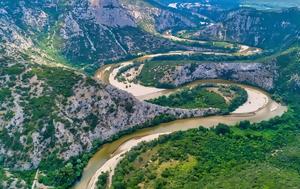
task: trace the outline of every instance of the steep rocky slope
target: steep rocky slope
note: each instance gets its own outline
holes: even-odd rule
[[[277,76],[277,71],[275,63],[266,64],[260,63],[203,63],[201,64],[189,64],[178,66],[177,65],[175,69],[167,70],[164,75],[160,80],[161,83],[165,83],[170,84],[177,86],[193,81],[200,79],[219,79],[232,80],[238,82],[247,83],[258,86],[267,90],[271,90],[274,86]]]
[[[213,113],[217,110],[195,110],[189,111],[178,109],[174,109],[164,108],[141,102],[137,100],[126,92],[119,91],[111,86],[107,86],[97,82],[92,79],[81,74],[68,69],[57,68],[37,65],[29,63],[25,60],[16,62],[5,60],[1,60],[1,66],[5,67],[0,72],[0,80],[1,88],[0,92],[1,110],[0,118],[1,128],[1,135],[0,154],[6,167],[22,168],[27,169],[37,167],[40,161],[48,153],[52,153],[56,148],[58,157],[66,160],[83,152],[91,148],[92,144],[95,140],[105,140],[122,130],[126,130],[135,126],[140,125],[152,120],[156,117],[163,114],[173,116],[177,118],[205,115],[207,113]]]
[[[177,49],[181,49],[186,47],[174,44],[164,39],[155,36],[156,30],[163,30],[175,26],[188,27],[196,25],[186,17],[174,12],[155,7],[152,5],[143,1],[92,0],[83,0],[69,1],[65,0],[51,1],[46,0],[40,1],[35,1],[24,0],[20,1],[0,1],[0,21],[1,25],[0,34],[2,41],[9,42],[14,42],[17,40],[22,40],[22,46],[27,45],[24,49],[27,54],[30,46],[30,55],[40,54],[42,52],[50,58],[62,62],[82,67],[87,65],[98,66],[105,61],[110,61],[147,52]]]
[[[300,15],[300,9],[294,8],[277,11],[258,11],[254,9],[242,8],[223,12],[219,12],[214,15],[210,15],[215,18],[215,23],[207,26],[198,31],[194,34],[194,38],[210,39],[217,40],[224,40],[233,41],[259,47],[266,49],[278,49],[281,47],[290,45],[299,39],[300,23],[299,19]]]

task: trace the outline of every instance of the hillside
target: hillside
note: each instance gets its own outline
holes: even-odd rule
[[[206,15],[215,21],[211,24],[201,27],[200,29],[187,34],[190,38],[197,39],[231,41],[262,48],[267,50],[268,49],[279,50],[279,48],[285,48],[292,44],[294,41],[299,40],[299,32],[300,24],[299,20],[300,12],[298,8],[293,8],[276,11],[260,11],[249,8],[242,8],[240,9],[222,11],[218,11],[214,14],[209,13]],[[200,13],[204,10],[198,10]]]
[[[0,94],[1,108],[0,119],[1,123],[0,140],[1,140],[0,147],[1,162],[4,167],[14,170],[30,170],[35,169],[40,166],[41,161],[48,165],[52,160],[47,158],[54,157],[56,163],[62,163],[87,151],[91,151],[93,147],[97,147],[101,143],[122,131],[129,130],[135,127],[145,127],[151,125],[152,121],[159,122],[182,117],[199,116],[216,112],[218,110],[186,110],[165,108],[141,102],[136,99],[127,93],[117,90],[111,86],[100,83],[76,71],[66,68],[52,67],[40,65],[23,59],[14,59],[2,58],[1,65],[4,69],[0,70],[1,86]],[[45,167],[44,174],[48,174],[49,167]],[[71,184],[75,180],[71,180],[67,185]],[[74,175],[73,179],[78,176]]]
[[[0,35],[3,42],[16,44],[17,40],[22,46],[22,50],[31,56],[38,56],[42,55],[60,63],[69,64],[80,68],[86,66],[97,67],[105,62],[128,57],[141,53],[145,53],[155,51],[165,51],[183,48],[164,39],[158,37],[154,35],[157,29],[162,29],[181,25],[184,27],[194,25],[189,19],[173,12],[155,7],[141,1],[120,2],[118,1],[104,1],[100,3],[99,1],[78,0],[74,1],[61,0],[56,3],[49,1],[1,1],[0,6],[1,24]]]

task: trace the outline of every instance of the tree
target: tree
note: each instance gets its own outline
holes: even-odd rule
[[[126,187],[124,183],[118,181],[114,183],[113,184],[113,188],[116,189],[125,189]]]
[[[240,122],[238,127],[241,129],[246,129],[250,128],[251,124],[250,121],[246,120],[244,121],[242,121]]]
[[[109,174],[107,173],[109,172],[104,172],[106,173],[102,173],[98,178],[97,184],[95,185],[97,185],[97,189],[103,189],[107,188],[107,183]]]
[[[215,133],[219,135],[224,135],[230,132],[230,130],[229,126],[228,126],[224,124],[218,124],[215,128]]]

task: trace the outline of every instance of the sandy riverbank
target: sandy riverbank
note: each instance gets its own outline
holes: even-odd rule
[[[261,109],[267,105],[269,101],[269,99],[267,95],[263,93],[258,91],[251,88],[246,88],[248,89],[244,89],[247,91],[248,97],[247,101],[233,112],[231,113],[236,114],[241,114],[254,113]]]
[[[141,84],[129,83],[119,82],[115,77],[120,69],[125,66],[126,66],[133,63],[131,62],[124,62],[126,63],[122,63],[120,67],[117,68],[112,71],[109,77],[109,83],[114,86],[120,89],[128,92],[137,97],[139,96],[143,96],[149,94],[157,92],[164,90],[165,89],[160,89],[153,87],[148,87],[140,85]]]
[[[114,173],[114,171],[119,162],[124,158],[124,154],[129,151],[134,147],[138,145],[139,143],[144,142],[148,142],[158,138],[158,137],[162,135],[168,134],[170,133],[158,133],[160,134],[155,134],[149,135],[139,138],[134,138],[124,143],[111,155],[113,157],[104,163],[102,167],[101,166],[95,174],[94,174],[89,183],[88,188],[89,189],[95,189],[98,178],[102,173],[107,172],[109,173],[109,185],[111,185],[112,177]]]

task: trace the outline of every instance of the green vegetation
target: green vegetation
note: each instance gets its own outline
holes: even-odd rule
[[[80,76],[69,70],[64,69],[60,68],[53,68],[49,69],[45,68],[34,68],[32,72],[38,76],[38,79],[44,80],[52,87],[53,91],[54,94],[59,95],[63,95],[64,97],[68,97],[72,95],[73,94],[73,90],[72,90],[75,84],[80,80]]]
[[[170,61],[146,61],[143,68],[141,71],[141,72],[137,78],[142,84],[142,85],[149,86],[163,87],[160,82],[159,80],[164,76],[166,71],[175,69],[175,67],[179,65],[191,63],[190,61],[178,61],[174,62]],[[174,88],[174,86],[170,86],[170,88]]]
[[[202,43],[200,43],[197,41],[183,41],[173,40],[173,42],[179,44],[187,46],[195,47],[199,47],[216,51],[218,51],[226,53],[234,53],[238,51],[240,49],[235,45],[231,44],[227,42],[220,42],[206,41]]]
[[[5,100],[11,96],[11,92],[9,88],[2,88],[4,89],[0,89],[0,103],[3,102],[5,101],[3,100]]]
[[[45,96],[41,96],[43,97],[34,98],[30,99],[27,105],[26,107],[25,105],[25,111],[27,115],[32,115],[31,118],[33,121],[36,120],[49,116],[53,110],[54,106],[55,108],[55,103],[53,98]]]
[[[0,74],[2,75],[6,75],[11,76],[20,75],[24,70],[24,66],[19,64],[14,64],[16,65],[13,65],[9,67],[5,67],[0,70]]]
[[[62,160],[57,158],[55,153],[51,154],[47,157],[47,158],[42,161],[40,165],[40,169],[41,171],[46,173],[46,175],[41,175],[39,178],[39,182],[45,184],[49,186],[55,186],[55,188],[60,189],[68,188],[74,184],[77,179],[81,176],[81,172],[86,165],[91,156],[91,154],[87,153],[88,154],[81,155],[75,158],[71,158],[69,161],[65,162]]]
[[[2,117],[5,122],[1,125],[0,132],[0,138],[2,146],[9,150],[16,152],[17,155],[12,157],[0,156],[0,176],[1,186],[4,181],[8,184],[17,180],[16,188],[23,188],[32,185],[34,175],[36,170],[21,170],[7,169],[7,177],[4,176],[3,165],[7,168],[14,167],[16,162],[27,162],[33,150],[33,133],[39,133],[39,138],[46,142],[44,148],[55,149],[57,139],[55,135],[55,129],[54,124],[58,122],[65,123],[66,127],[70,124],[58,114],[59,109],[58,105],[64,105],[67,101],[67,97],[73,95],[74,86],[80,81],[85,85],[90,85],[94,86],[99,85],[91,79],[84,79],[83,76],[65,68],[56,68],[31,64],[25,66],[18,64],[11,66],[6,66],[5,69],[0,69],[1,76],[9,76],[9,82],[5,83],[0,90],[0,100]],[[82,170],[90,156],[87,157],[85,163],[83,163],[71,160],[74,167],[64,164],[64,160],[52,157],[57,155],[58,151],[54,151],[52,156],[45,154],[45,160],[42,161],[48,166],[41,165],[40,170],[42,173],[41,179],[47,183],[54,186],[59,186],[66,188],[74,183],[74,182],[80,175]],[[16,94],[21,95],[18,103],[23,112],[24,119],[22,127],[16,127],[13,123],[12,126],[3,124],[9,123],[16,113],[11,109],[13,101],[12,91]],[[94,126],[95,121],[93,116],[87,118],[87,122]],[[62,180],[61,184],[58,175],[65,175]],[[38,79],[33,79],[36,75]],[[67,171],[72,170],[72,174]],[[63,150],[62,148],[57,150]]]
[[[29,170],[27,171],[14,171],[10,172],[15,176],[13,177],[19,178],[25,181],[28,186],[32,185],[36,171],[37,170]]]
[[[232,112],[233,111],[246,102],[248,98],[248,96],[247,92],[243,89],[237,86],[230,86],[230,90],[234,92],[235,96],[230,102],[228,109],[229,112]]]
[[[213,129],[209,130],[204,128],[195,129],[184,132],[178,132],[161,138],[155,141],[141,145],[128,153],[117,168],[113,180],[113,188],[138,188],[143,185],[146,188],[252,188],[294,188],[300,185],[300,179],[298,170],[299,162],[295,159],[293,166],[285,166],[290,163],[291,158],[297,158],[300,153],[299,143],[295,144],[295,141],[300,141],[300,135],[293,132],[299,132],[299,128],[297,124],[290,121],[294,115],[290,113],[280,118],[276,118],[271,121],[258,124],[252,124],[248,129],[240,129],[241,125],[231,128],[222,124]],[[284,153],[290,148],[294,150],[288,154]]]
[[[105,189],[107,188],[108,176],[109,176],[107,172],[103,173],[98,177],[98,180],[96,184],[96,188],[99,189]]]
[[[0,165],[0,186],[1,184],[0,189],[3,185],[3,183],[6,179],[6,175],[4,170]]]
[[[204,85],[199,85],[193,88],[187,88],[175,93],[168,96],[162,96],[156,99],[149,100],[148,102],[159,105],[173,107],[189,109],[202,108],[219,108],[224,113],[231,112],[247,101],[247,92],[243,89],[237,86],[230,86],[210,84],[202,84]],[[226,103],[224,97],[230,97],[230,101]]]
[[[1,81],[0,97],[1,113],[0,136],[2,153],[0,157],[0,189],[4,182],[15,188],[27,188],[31,185],[36,170],[21,170],[20,167],[31,167],[29,160],[36,158],[34,164],[43,156],[42,162],[38,166],[41,173],[38,181],[57,189],[70,188],[80,177],[83,169],[92,155],[105,141],[95,141],[91,149],[86,147],[86,141],[79,141],[85,151],[65,162],[60,155],[72,145],[72,140],[82,139],[82,130],[91,131],[104,119],[94,112],[90,113],[85,119],[75,115],[82,113],[75,110],[73,116],[65,108],[75,89],[86,85],[99,86],[95,81],[71,70],[63,68],[56,68],[33,64],[35,61],[46,64],[67,64],[90,73],[96,70],[102,63],[135,57],[143,53],[150,53],[202,48],[220,52],[235,52],[238,46],[223,42],[209,42],[202,44],[195,42],[171,42],[148,33],[139,28],[143,26],[145,30],[149,29],[160,28],[160,22],[169,17],[173,17],[172,23],[165,22],[161,28],[169,27],[176,30],[187,29],[187,25],[196,25],[203,19],[189,11],[168,8],[152,0],[147,0],[151,5],[177,14],[149,15],[135,27],[120,27],[101,26],[88,16],[80,17],[83,11],[90,8],[90,4],[84,1],[73,4],[65,0],[54,3],[47,1],[12,1],[1,1],[1,40],[0,57],[1,67],[0,71]],[[292,52],[286,52],[277,57],[279,69],[279,76],[273,96],[279,101],[287,102],[291,110],[283,117],[258,124],[243,122],[233,128],[222,124],[211,130],[199,129],[172,134],[149,144],[145,144],[131,152],[118,169],[113,188],[132,188],[153,186],[153,188],[200,188],[205,185],[209,188],[227,188],[231,186],[258,188],[284,188],[299,187],[299,140],[300,84],[299,49]],[[234,15],[231,11],[204,12],[204,15],[222,24],[227,33],[224,38],[238,39],[246,43],[258,45],[262,47],[283,47],[277,44],[289,45],[299,34],[299,9],[298,10],[268,13],[251,11],[242,13],[250,25],[251,30],[241,30],[227,22],[233,22],[235,26],[235,15],[230,20],[227,15]],[[247,57],[219,55],[197,55],[186,56],[158,57],[146,65],[140,78],[143,84],[161,87],[175,87],[158,81],[167,71],[174,69],[177,65],[190,63],[194,66],[201,61],[220,61],[251,60],[266,55],[251,56]],[[161,103],[168,100],[174,107],[179,106],[189,108],[211,105],[231,111],[245,100],[243,92],[236,91],[237,96],[228,105],[219,94],[204,90],[196,92],[192,99],[187,99],[186,95],[177,96],[180,100],[163,99]],[[161,115],[144,124],[119,133],[105,142],[110,141],[141,128],[176,119],[169,115]],[[107,180],[107,172],[99,177],[98,188],[106,188]],[[112,105],[102,106],[96,103],[95,107],[108,108],[110,113],[116,111],[119,101]],[[122,103],[127,112],[132,114],[134,107],[130,101]],[[78,106],[85,108],[90,101],[78,101]],[[60,135],[70,131],[75,137],[70,139],[67,134],[59,139]],[[37,148],[33,145],[33,141],[42,145]],[[242,34],[236,38],[234,33]],[[56,128],[55,124],[63,123]],[[109,98],[106,93],[103,98]],[[110,5],[106,8],[115,8]]]

